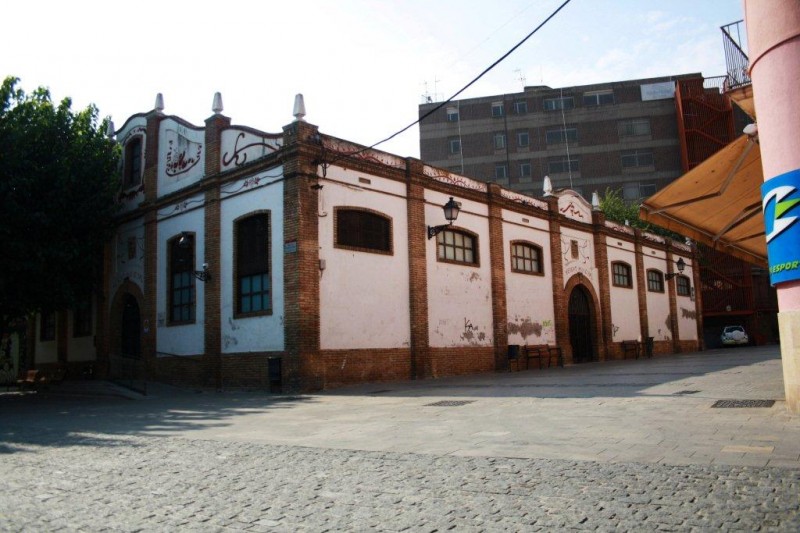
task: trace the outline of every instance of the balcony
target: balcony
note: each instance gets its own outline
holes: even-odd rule
[[[751,80],[749,74],[749,59],[744,50],[745,46],[744,39],[744,25],[742,20],[721,27],[726,63],[726,79],[723,87],[726,94],[746,113],[755,120],[755,113]]]

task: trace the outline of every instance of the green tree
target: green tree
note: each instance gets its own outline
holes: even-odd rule
[[[98,111],[93,105],[79,112],[72,112],[70,98],[65,98],[57,106],[53,103],[48,89],[39,87],[29,95],[17,87],[19,79],[7,76],[0,87],[0,332],[11,322],[37,311],[74,307],[90,295],[97,275],[103,244],[108,239],[116,204],[115,200],[119,150],[104,134],[107,122],[98,123]]]
[[[678,234],[642,220],[639,218],[639,203],[626,201],[622,196],[619,190],[607,188],[600,200],[600,204],[601,210],[605,213],[606,219],[612,221],[622,224],[628,222],[629,225],[651,233],[674,239],[674,240],[683,241],[684,237]]]

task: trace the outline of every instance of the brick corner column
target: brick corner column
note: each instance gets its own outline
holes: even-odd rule
[[[704,333],[704,322],[702,310],[702,284],[700,262],[700,252],[697,245],[693,242],[691,256],[692,262],[693,286],[690,290],[694,291],[696,320],[698,341],[698,350],[701,351],[705,350]]]
[[[141,347],[145,370],[145,379],[152,374],[156,363],[157,337],[158,326],[157,315],[157,255],[158,245],[157,214],[155,205],[158,195],[158,155],[160,123],[166,117],[162,112],[153,111],[147,115],[144,170],[143,175],[145,199],[142,205],[144,212],[143,217],[145,226],[143,299],[141,311],[141,317],[143,325],[146,320],[150,325],[148,332],[143,326]]]
[[[410,323],[410,350],[409,373],[411,379],[424,379],[432,376],[429,340],[427,276],[427,227],[425,215],[425,188],[421,179],[423,163],[417,159],[406,158],[407,216],[409,247],[409,301]]]
[[[635,229],[635,257],[636,265],[638,308],[639,314],[641,342],[646,343],[649,333],[649,320],[647,304],[647,286],[646,271],[644,266],[644,262],[642,238],[642,231],[639,229]]]
[[[613,328],[611,316],[610,282],[609,277],[608,260],[607,229],[605,225],[606,218],[604,213],[600,211],[593,211],[592,216],[594,241],[595,245],[595,266],[598,272],[598,291],[600,319],[601,324],[597,350],[599,361],[609,360],[609,347],[613,341]]]
[[[508,336],[507,325],[508,319],[506,285],[504,254],[504,242],[502,208],[498,202],[501,197],[501,187],[496,184],[489,184],[488,190],[489,221],[491,284],[495,367],[496,371],[507,371],[509,363],[507,351],[508,343]]]
[[[678,325],[677,300],[675,275],[672,247],[668,239],[666,250],[667,268],[667,275],[671,277],[668,281],[669,307],[670,308],[669,317],[670,328],[672,336],[672,345],[673,353],[681,353]]]
[[[562,259],[561,227],[559,219],[558,204],[558,197],[551,196],[545,199],[548,205],[548,216],[550,240],[552,283],[555,329],[556,337],[555,342],[562,350],[565,362],[572,362],[572,349],[569,337],[568,301],[565,292],[565,288]]]

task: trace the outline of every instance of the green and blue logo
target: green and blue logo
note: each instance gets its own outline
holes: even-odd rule
[[[800,225],[795,224],[800,218],[800,209],[795,209],[800,203],[800,168],[768,180],[762,186],[762,204],[765,223],[766,239],[769,261],[770,280],[773,285],[784,282],[800,279]]]

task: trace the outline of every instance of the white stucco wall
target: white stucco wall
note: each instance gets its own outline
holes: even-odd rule
[[[607,240],[607,247],[611,311],[612,333],[612,342],[620,342],[626,340],[637,340],[641,335],[639,315],[638,290],[638,283],[636,269],[635,248],[633,243],[621,240],[610,236]],[[631,267],[632,284],[630,288],[613,286],[613,273],[612,264],[615,260],[627,263]]]
[[[36,316],[35,328],[34,332],[35,338],[35,360],[36,364],[49,363],[54,363],[58,361],[57,352],[58,325],[56,329],[56,338],[51,341],[41,341],[41,320],[42,316],[39,312]]]
[[[195,236],[195,269],[200,270],[205,261],[204,214],[202,194],[180,204],[168,206],[158,211],[159,219],[157,230],[156,304],[157,316],[157,344],[156,351],[167,354],[184,355],[200,354],[204,352],[205,301],[203,281],[195,280],[195,323],[169,326],[168,293],[168,258],[167,241],[184,231],[193,232]],[[218,269],[212,268],[212,276],[218,276]],[[184,211],[181,206],[185,204],[191,206]],[[190,208],[198,205],[202,207]]]
[[[653,338],[657,341],[661,341],[672,340],[672,335],[668,328],[670,310],[669,299],[669,283],[665,280],[664,285],[665,289],[663,293],[653,292],[646,290],[647,311],[648,325],[648,336]],[[645,282],[647,282],[646,272],[650,269],[656,269],[666,276],[666,252],[647,247],[642,247],[643,261],[643,265],[645,269]]]
[[[148,155],[146,152],[146,118],[142,116],[136,116],[127,121],[117,133],[117,140],[123,148],[123,155],[125,150],[125,145],[136,136],[141,136],[141,175],[138,185],[122,190],[119,198],[120,208],[122,212],[130,211],[138,207],[144,199],[143,176],[146,159]],[[123,159],[123,166],[125,162]]]
[[[113,297],[121,285],[127,280],[137,285],[144,293],[144,248],[145,238],[144,219],[140,218],[129,222],[119,227],[112,242],[112,273],[109,290],[112,297],[106,299],[106,305],[110,307],[113,301]]]
[[[223,263],[211,271],[219,271],[218,281],[221,285],[221,319],[222,353],[234,353],[283,350],[285,346],[284,323],[285,308],[284,291],[283,182],[279,181],[283,176],[283,167],[276,167],[226,185],[221,192],[221,222],[220,253]],[[267,209],[270,213],[270,223],[272,311],[271,315],[240,318],[234,318],[236,282],[233,278],[234,236],[233,221],[246,214]]]
[[[320,192],[319,213],[319,237],[320,259],[326,267],[320,271],[320,339],[322,349],[402,348],[410,345],[409,282],[407,212],[405,184],[336,167],[330,167]],[[338,248],[334,246],[335,219],[334,212],[336,207],[355,207],[369,209],[392,219],[392,255]]]
[[[698,312],[696,299],[689,296],[681,296],[676,294],[676,302],[679,336],[680,340],[698,340],[697,323],[697,318]],[[683,259],[686,264],[683,275],[689,278],[690,287],[696,291],[697,289],[694,285],[693,261],[688,257],[684,256]],[[677,261],[682,256],[674,255],[672,260]]]
[[[583,278],[584,283],[589,282],[597,294],[599,274],[595,265],[595,258],[594,237],[592,233],[580,231],[566,227],[561,227],[561,259],[564,287],[574,275],[580,274]],[[578,244],[578,257],[573,257],[572,253],[571,244],[574,239]],[[595,306],[599,303],[595,301]]]
[[[428,278],[429,341],[430,347],[482,346],[493,346],[493,329],[488,210],[488,205],[454,197],[462,203],[460,215],[454,225],[455,229],[465,229],[477,234],[479,259],[479,266],[448,263],[437,261],[436,237],[428,240],[426,251]],[[433,226],[445,223],[442,207],[448,200],[450,196],[426,189],[425,196],[426,203],[425,210],[426,224]]]
[[[200,128],[190,127],[172,118],[166,118],[161,122],[159,131],[158,166],[158,196],[161,197],[179,190],[199,181],[204,176],[205,142],[205,136],[204,129]]]
[[[504,257],[506,284],[508,344],[555,344],[554,309],[553,300],[551,257],[549,227],[548,220],[503,210]],[[511,241],[525,241],[540,246],[542,250],[543,275],[537,275],[512,272],[511,255]]]
[[[68,361],[91,361],[96,359],[95,335],[97,311],[94,305],[92,307],[92,317],[91,321],[92,327],[92,332],[89,336],[74,337],[74,311],[68,311],[68,330],[67,334],[68,342],[68,350],[67,355]]]

